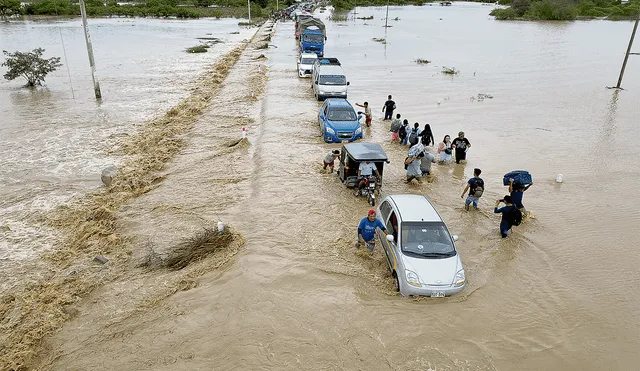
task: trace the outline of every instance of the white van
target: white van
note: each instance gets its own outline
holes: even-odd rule
[[[315,61],[312,76],[312,86],[315,97],[319,100],[323,100],[326,98],[334,97],[347,99],[347,86],[350,84],[347,80],[340,63],[336,58],[319,58]]]

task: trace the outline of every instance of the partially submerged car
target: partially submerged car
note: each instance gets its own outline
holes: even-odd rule
[[[410,194],[402,194],[386,196],[379,205],[377,216],[387,228],[390,234],[386,235],[381,230],[376,233],[386,256],[388,264],[396,283],[396,288],[402,296],[414,295],[419,296],[442,297],[452,295],[461,291],[465,285],[465,275],[464,268],[454,244],[458,237],[450,234],[444,222],[439,214],[426,196]]]
[[[318,58],[318,56],[314,53],[302,53],[298,58],[297,63],[298,77],[309,77],[312,75],[313,65]]]
[[[325,100],[318,112],[318,121],[324,141],[328,143],[351,142],[362,138],[362,129],[359,121],[362,116],[357,114],[354,108],[346,99],[336,98],[331,98]]]

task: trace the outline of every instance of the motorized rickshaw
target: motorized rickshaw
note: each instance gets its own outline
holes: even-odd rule
[[[354,143],[344,144],[340,155],[339,174],[340,179],[347,188],[358,188],[361,181],[364,181],[365,186],[357,190],[356,196],[366,196],[368,203],[374,206],[376,202],[376,192],[379,196],[382,185],[382,180],[384,164],[389,162],[387,155],[381,146],[373,143],[360,142]],[[378,171],[379,177],[374,173],[372,177],[363,179],[358,179],[358,171],[360,163],[368,161],[374,163]]]

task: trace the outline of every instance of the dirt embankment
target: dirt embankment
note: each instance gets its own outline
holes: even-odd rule
[[[159,251],[134,245],[135,237],[122,232],[121,211],[141,196],[161,186],[166,178],[166,168],[188,145],[187,137],[203,114],[219,96],[220,90],[233,67],[247,50],[257,53],[258,48],[272,32],[272,26],[268,21],[251,40],[243,43],[225,55],[201,76],[191,94],[165,113],[143,124],[138,132],[123,140],[115,153],[125,158],[111,187],[83,197],[53,213],[50,222],[59,229],[64,238],[62,243],[44,258],[49,262],[49,272],[39,281],[28,285],[19,292],[9,293],[0,298],[0,370],[17,370],[44,367],[57,357],[57,351],[42,342],[44,338],[56,332],[69,320],[81,314],[77,308],[90,294],[98,292],[108,295],[103,286],[108,283],[126,282],[135,277],[144,277],[144,285],[154,280],[161,283],[162,289],[145,296],[137,292],[139,300],[135,308],[148,306],[180,290],[186,290],[198,284],[193,279],[207,271],[222,266],[242,245],[244,240],[240,234],[228,228],[221,234],[214,230],[215,224],[208,220],[194,230],[175,233],[169,244]],[[258,86],[246,100],[254,100],[263,89],[265,69],[261,68],[248,76]],[[248,146],[245,140],[230,143],[228,148],[242,148]],[[102,264],[91,261],[96,256],[107,256],[110,262]],[[216,256],[221,249],[225,254]],[[261,59],[253,56],[257,64]]]

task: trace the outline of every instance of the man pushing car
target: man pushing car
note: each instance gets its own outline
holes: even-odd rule
[[[368,211],[368,216],[361,220],[358,226],[358,239],[355,244],[358,249],[363,242],[368,249],[373,252],[375,245],[375,236],[376,228],[380,228],[387,235],[389,234],[386,228],[382,222],[376,218],[376,211],[372,209]]]

